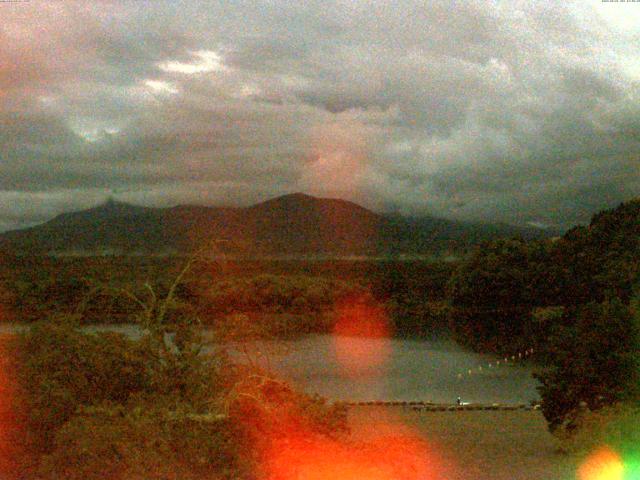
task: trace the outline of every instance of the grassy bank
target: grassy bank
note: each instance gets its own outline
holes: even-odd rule
[[[507,411],[416,412],[409,408],[397,407],[350,407],[349,420],[354,437],[364,440],[384,436],[394,436],[407,433],[416,435],[433,448],[447,475],[447,480],[566,480],[574,478],[579,458],[557,452],[557,441],[548,433],[545,420],[540,412],[519,410]]]

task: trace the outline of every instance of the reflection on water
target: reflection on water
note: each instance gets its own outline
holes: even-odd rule
[[[463,375],[459,378],[459,373],[496,360],[494,356],[477,354],[466,350],[449,340],[417,340],[347,337],[341,342],[342,348],[349,348],[349,344],[357,351],[378,351],[387,358],[384,363],[372,363],[371,368],[358,370],[357,375],[345,369],[337,357],[335,338],[330,335],[314,335],[298,339],[255,344],[252,350],[266,352],[260,361],[308,393],[316,393],[334,400],[371,401],[376,400],[395,401],[399,400],[414,401],[418,400],[448,403],[454,403],[459,395],[464,402],[501,403],[524,403],[539,397],[535,388],[537,383],[531,376],[531,368],[523,365],[503,365],[471,375]],[[140,329],[134,325],[95,325],[85,328],[89,331],[118,331],[133,338],[140,337]],[[25,327],[7,324],[1,324],[0,333],[14,332]]]
[[[473,353],[465,350],[453,342],[445,340],[372,339],[351,337],[346,340],[352,344],[355,350],[380,351],[387,357],[386,363],[367,370],[359,370],[357,377],[350,371],[344,369],[336,356],[334,339],[328,335],[317,335],[287,342],[288,354],[272,357],[270,361],[274,369],[305,391],[338,400],[368,401],[373,400],[420,400],[438,402],[454,403],[459,395],[464,402],[503,403],[522,403],[539,398],[535,388],[537,383],[531,376],[531,368],[525,366],[507,365],[458,378],[458,373],[495,361],[496,357]]]

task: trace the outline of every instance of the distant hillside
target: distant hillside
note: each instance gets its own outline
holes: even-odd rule
[[[410,218],[380,215],[351,202],[337,199],[325,199],[298,193],[279,197],[245,208],[231,208],[196,206],[179,206],[168,208],[153,208],[136,206],[112,200],[90,209],[62,214],[41,225],[0,234],[0,248],[17,253],[52,254],[127,253],[171,253],[188,251],[208,241],[216,241],[220,252],[253,255],[345,255],[436,254],[444,252],[458,252],[485,240],[515,236],[530,239],[548,237],[558,233],[534,228],[464,223],[430,217]]]

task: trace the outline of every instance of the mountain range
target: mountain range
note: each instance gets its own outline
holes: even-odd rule
[[[483,241],[514,236],[529,239],[557,236],[560,232],[530,227],[519,227],[502,224],[467,223],[432,217],[407,217],[378,214],[347,200],[319,198],[299,193],[274,198],[252,206],[242,208],[184,205],[166,208],[157,208],[138,206],[110,199],[104,204],[85,210],[61,214],[43,224],[0,234],[0,249],[21,254],[85,255],[96,254],[169,254],[189,251],[208,243],[219,253],[261,256],[284,255],[319,255],[338,256],[361,255],[428,255],[460,252]]]

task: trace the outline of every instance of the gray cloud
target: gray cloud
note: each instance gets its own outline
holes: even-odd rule
[[[287,1],[77,2],[33,2],[0,5],[0,184],[0,229],[16,228],[43,220],[65,210],[94,205],[115,189],[121,199],[157,206],[191,202],[246,204],[293,191],[345,197],[378,209],[388,208],[412,214],[427,213],[454,218],[568,226],[588,220],[593,212],[640,194],[640,57],[632,46],[640,40],[638,7],[597,1],[543,2],[473,0],[469,2],[451,2],[338,0],[295,4]]]

